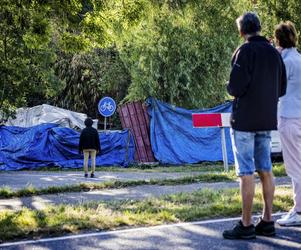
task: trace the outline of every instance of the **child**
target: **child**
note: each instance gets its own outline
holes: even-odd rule
[[[92,127],[93,121],[91,118],[87,118],[85,121],[86,128],[83,129],[80,135],[79,146],[79,152],[80,154],[84,153],[84,170],[85,172],[84,177],[88,177],[88,166],[89,154],[91,157],[91,159],[92,165],[90,178],[94,178],[96,155],[96,153],[100,153],[101,149],[100,146],[100,142],[98,133],[96,129]]]

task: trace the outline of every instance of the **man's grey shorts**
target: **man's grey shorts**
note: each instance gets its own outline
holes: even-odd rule
[[[270,146],[271,140],[271,131],[245,132],[231,129],[232,137],[232,141],[234,157],[235,161],[236,173],[239,176],[252,175],[256,171],[266,171],[268,172],[272,170],[271,155],[271,150]]]

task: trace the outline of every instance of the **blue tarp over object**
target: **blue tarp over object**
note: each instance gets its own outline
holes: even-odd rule
[[[78,145],[80,133],[72,129],[60,127],[56,124],[43,124],[28,128],[9,126],[0,126],[0,170],[17,170],[26,168],[33,169],[45,166],[57,166],[65,168],[77,168],[83,166],[83,156],[78,154]],[[107,132],[100,133],[100,137],[102,154],[97,156],[96,163],[98,165],[105,166],[114,165],[127,166],[130,162],[134,161],[134,155],[135,151],[133,138],[128,129],[120,132]]]
[[[232,106],[231,102],[226,103],[210,109],[188,110],[170,105],[159,101],[153,98],[147,98],[148,112],[150,116],[150,133],[152,149],[156,159],[162,163],[167,164],[174,164],[197,163],[203,161],[222,161],[221,133],[220,128],[193,128],[192,119],[192,113],[224,113],[231,112]],[[234,162],[229,128],[225,129],[228,160],[229,165]]]

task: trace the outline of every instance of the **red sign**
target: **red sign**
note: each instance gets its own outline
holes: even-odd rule
[[[199,114],[196,113],[192,114],[193,127],[199,128],[204,127],[229,127],[230,125],[230,113],[219,113]]]

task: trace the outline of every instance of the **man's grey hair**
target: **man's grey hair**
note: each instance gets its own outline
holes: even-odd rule
[[[247,12],[243,14],[243,15],[236,19],[236,21],[238,28],[240,32],[246,35],[252,35],[257,33],[261,31],[261,26],[259,18],[256,13],[252,12]]]

